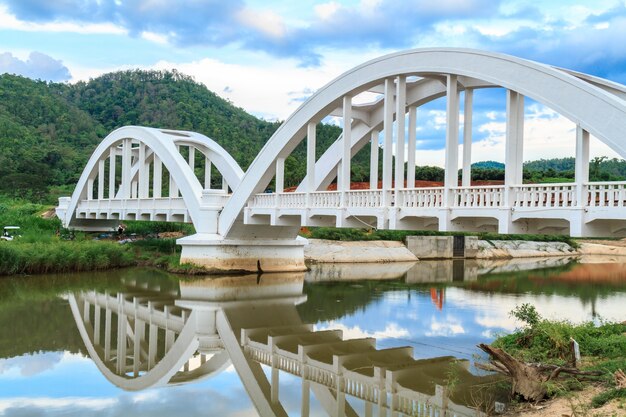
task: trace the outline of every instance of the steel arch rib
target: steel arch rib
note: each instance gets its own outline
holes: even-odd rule
[[[475,78],[518,92],[551,108],[579,125],[626,158],[626,142],[620,140],[626,130],[626,101],[587,80],[550,66],[502,54],[467,49],[447,48],[429,48],[410,50],[388,55],[365,63],[343,74],[316,92],[284,122],[266,144],[250,166],[241,183],[222,211],[219,221],[219,233],[226,236],[252,195],[261,190],[273,175],[272,165],[278,156],[286,156],[303,140],[307,124],[311,121],[317,121],[329,113],[344,95],[358,93],[378,83],[383,79],[401,74],[453,74]]]

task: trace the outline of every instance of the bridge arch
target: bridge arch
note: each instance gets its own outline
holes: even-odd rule
[[[238,227],[233,227],[252,196],[263,190],[276,173],[275,165],[278,160],[289,155],[304,138],[311,123],[318,122],[339,106],[345,98],[376,88],[383,82],[399,76],[415,76],[443,80],[447,83],[452,75],[456,84],[462,78],[479,81],[492,86],[502,87],[515,94],[529,97],[553,109],[574,122],[583,130],[592,134],[622,156],[626,156],[626,143],[622,137],[622,132],[626,131],[626,105],[623,86],[593,77],[567,71],[530,61],[502,54],[467,49],[445,48],[431,48],[406,51],[388,55],[365,63],[343,74],[315,93],[281,125],[250,166],[239,187],[225,206],[219,221],[219,233],[227,237]],[[316,185],[322,185],[316,178]]]
[[[210,187],[210,174],[205,175],[205,185],[201,184],[194,172],[195,150],[199,151],[205,158],[205,171],[210,170],[212,163],[223,177],[224,185],[234,189],[238,187],[243,176],[243,171],[232,157],[216,142],[199,133],[134,126],[126,126],[118,129],[109,134],[96,148],[83,171],[72,196],[58,212],[65,226],[70,227],[77,223],[76,210],[79,202],[92,199],[94,192],[94,182],[98,177],[98,198],[103,200],[105,184],[108,185],[108,199],[128,200],[132,197],[147,197],[149,191],[150,163],[154,164],[153,181],[153,198],[161,198],[161,171],[164,166],[170,174],[169,198],[177,198],[179,193],[184,203],[184,208],[198,231],[213,230],[212,220],[203,214],[202,203],[203,190]],[[121,152],[122,158],[122,173],[119,182],[116,178],[114,160]],[[181,146],[189,148],[188,160],[178,151]],[[108,159],[109,178],[104,178],[105,174],[104,163]],[[111,223],[111,219],[96,219],[91,223]]]

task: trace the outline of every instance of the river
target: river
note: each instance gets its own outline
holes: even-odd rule
[[[0,282],[0,416],[254,416],[259,414],[294,415],[378,415],[379,408],[390,413],[393,408],[410,415],[446,409],[453,415],[470,416],[474,407],[491,407],[502,397],[495,377],[479,372],[473,363],[485,357],[475,345],[492,341],[497,334],[509,332],[520,326],[508,313],[521,303],[532,303],[544,317],[575,321],[626,320],[626,264],[594,257],[582,259],[548,258],[541,260],[487,261],[438,261],[413,263],[313,265],[308,273],[252,275],[211,278],[182,278],[151,269],[128,269],[94,273],[3,278]],[[496,388],[477,390],[478,385]]]

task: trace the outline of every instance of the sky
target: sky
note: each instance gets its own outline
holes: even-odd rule
[[[0,0],[0,73],[9,72],[37,79],[66,82],[86,80],[107,72],[130,68],[175,69],[192,76],[213,91],[254,115],[269,120],[284,120],[311,94],[344,72],[370,59],[403,49],[426,47],[465,47],[505,53],[626,83],[626,0],[412,0],[277,1],[273,0],[180,0],[175,2],[163,0]],[[540,104],[527,99],[524,160],[574,155],[574,124]],[[484,92],[475,99],[474,140],[474,161],[504,158],[504,93],[496,91]],[[445,132],[445,102],[441,100],[419,109],[417,160],[419,164],[443,165],[443,139]],[[592,141],[591,156],[618,156],[597,141]]]

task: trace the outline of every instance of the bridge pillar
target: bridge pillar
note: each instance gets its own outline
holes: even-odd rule
[[[247,272],[301,272],[307,269],[304,263],[304,251],[305,239],[229,239],[217,234],[198,234],[178,239],[176,243],[182,246],[180,262],[201,266],[212,272],[226,273]]]

